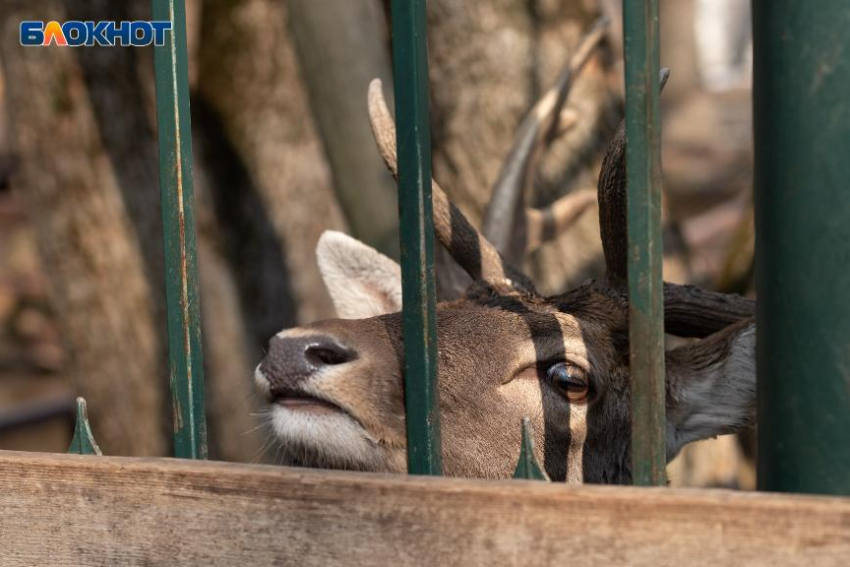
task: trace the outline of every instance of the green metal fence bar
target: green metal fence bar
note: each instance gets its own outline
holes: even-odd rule
[[[523,417],[521,424],[521,442],[519,459],[513,477],[515,479],[538,480],[548,481],[550,480],[544,469],[537,460],[534,453],[533,431],[529,417]]]
[[[83,397],[76,398],[76,416],[73,437],[69,448],[68,453],[72,454],[101,456],[102,453],[93,436],[89,423],[87,413],[87,406]]]
[[[433,271],[433,240],[429,106],[429,83],[428,79],[425,0],[392,0],[392,28],[399,173],[398,187],[399,195],[403,297],[403,334],[405,354],[405,383],[408,465],[410,474],[441,475],[442,471],[436,348],[436,296]]]
[[[170,382],[172,391],[174,444],[175,456],[185,458],[206,458],[207,453],[198,279],[195,240],[195,225],[193,209],[193,165],[189,100],[185,5],[183,0],[153,0],[153,16],[155,20],[172,21],[172,31],[163,47],[155,47],[155,69],[158,127],[159,131],[161,201],[164,239]]]
[[[816,3],[791,0],[753,0],[757,257],[758,465],[758,486],[765,490],[850,495],[850,369],[850,191],[850,7],[846,0],[822,0]]]
[[[659,84],[660,65],[659,58],[658,0],[623,0],[624,13],[628,206],[630,353],[632,412],[632,470],[634,483],[641,485],[665,485],[666,448],[665,385],[664,358],[661,216]]]

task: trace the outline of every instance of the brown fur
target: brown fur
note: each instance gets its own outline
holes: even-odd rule
[[[553,480],[577,482],[622,483],[630,481],[629,448],[629,387],[627,325],[623,301],[592,283],[551,299],[480,283],[473,286],[463,299],[438,306],[439,381],[445,473],[452,476],[510,478],[518,458],[521,418],[530,416],[536,440],[537,457]],[[371,466],[342,467],[404,473],[406,448],[402,364],[401,313],[395,313],[362,320],[328,320],[298,330],[299,335],[329,336],[358,352],[358,359],[344,365],[348,368],[321,382],[321,393],[345,409],[378,441],[374,449],[380,455]],[[593,393],[587,403],[571,404],[545,380],[548,365],[565,359],[588,370]],[[726,356],[737,333],[726,332],[706,339],[703,345],[671,353],[671,371],[681,373],[690,363],[704,369],[706,362]],[[303,465],[337,466],[333,458],[314,456],[300,459]],[[698,357],[679,360],[689,349],[698,352]]]

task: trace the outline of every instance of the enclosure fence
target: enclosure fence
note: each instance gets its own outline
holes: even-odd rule
[[[0,457],[0,486],[10,487],[0,501],[15,519],[0,532],[19,544],[11,563],[42,562],[65,565],[104,553],[116,562],[155,564],[204,561],[207,565],[272,564],[280,559],[281,539],[289,549],[311,549],[286,564],[312,565],[419,564],[426,560],[444,564],[542,563],[568,558],[572,564],[687,564],[729,559],[739,565],[791,565],[803,554],[811,564],[842,565],[850,554],[850,500],[837,498],[603,487],[580,487],[385,476],[156,459],[83,458],[3,453]],[[757,206],[759,233],[759,469],[761,488],[850,495],[850,302],[841,301],[850,283],[850,192],[835,190],[850,179],[850,11],[843,0],[824,0],[815,7],[792,0],[754,0]],[[663,284],[661,274],[660,86],[658,0],[624,0],[630,330],[632,389],[632,458],[635,484],[663,485],[666,481]],[[392,17],[397,133],[408,459],[410,475],[442,475],[436,328],[425,0],[392,0]],[[170,376],[176,457],[203,460],[207,454],[194,206],[184,0],[153,0],[153,18],[173,22],[173,33],[155,55]],[[98,454],[81,402],[71,453]],[[525,424],[517,477],[542,478],[530,448],[532,435]],[[583,530],[556,530],[566,519],[581,519]]]
[[[425,0],[397,0],[392,3],[393,59],[397,123],[398,183],[403,293],[403,327],[408,466],[410,474],[442,475],[439,398],[437,372],[436,296],[434,269],[426,4]],[[633,375],[632,450],[635,483],[664,485],[666,460],[661,225],[658,0],[624,2],[625,16],[629,248],[637,251],[629,267],[631,367]],[[154,19],[171,21],[173,32],[166,44],[155,48],[155,67],[168,328],[169,366],[174,422],[174,449],[176,457],[205,458],[207,453],[204,415],[202,350],[193,197],[193,164],[190,121],[185,9],[182,1],[154,1]]]
[[[849,283],[850,196],[835,190],[837,179],[850,180],[850,116],[848,59],[840,49],[850,44],[838,23],[849,14],[841,0],[828,0],[814,10],[788,0],[754,2],[757,199],[758,227],[763,230],[758,255],[759,400],[760,442],[760,483],[764,488],[850,494],[850,449],[845,436],[850,427],[850,322],[850,303],[840,300]],[[632,470],[635,484],[660,485],[666,483],[664,332],[661,225],[660,84],[658,0],[624,0],[624,34],[628,199],[630,367],[632,378]],[[436,332],[426,5],[425,0],[393,0],[392,16],[397,136],[408,456],[410,474],[442,474]],[[155,0],[154,18],[173,21],[173,34],[164,46],[155,48],[157,106],[166,278],[170,379],[174,409],[174,444],[176,457],[206,458],[199,296],[194,222],[185,9],[182,1]],[[825,240],[821,255],[808,252],[811,241]],[[785,37],[792,32],[804,47],[788,47]],[[806,373],[818,381],[814,388],[798,378]],[[827,224],[826,237],[813,234]]]
[[[763,488],[850,494],[850,447],[845,441],[850,403],[846,368],[850,367],[850,313],[846,302],[836,303],[850,277],[846,246],[826,247],[823,252],[834,256],[835,265],[809,253],[808,239],[821,223],[833,224],[826,237],[847,242],[850,201],[846,192],[835,194],[833,177],[850,178],[841,149],[848,149],[850,102],[836,95],[848,92],[847,57],[824,62],[818,56],[848,40],[823,33],[836,27],[828,16],[848,13],[838,1],[798,15],[792,2],[754,3],[756,58],[755,92],[759,226],[765,230],[759,246],[760,422],[771,426],[761,428],[759,468]],[[661,227],[660,84],[658,0],[624,0],[624,14],[628,204],[630,366],[632,377],[632,469],[635,484],[660,485],[666,483],[664,333]],[[393,51],[397,113],[398,178],[405,357],[405,388],[409,473],[442,475],[436,331],[426,7],[426,0],[395,0],[392,5]],[[193,167],[184,2],[177,0],[154,0],[153,18],[172,22],[173,33],[163,46],[154,47],[167,308],[170,380],[174,420],[174,456],[199,459],[207,458],[202,348],[193,195]],[[782,33],[804,33],[808,48],[798,52],[784,47]],[[802,387],[798,375],[811,373],[817,367],[818,388]],[[804,423],[786,419],[790,404]],[[801,79],[815,72],[816,88]],[[788,326],[784,321],[800,319],[804,324]],[[799,279],[778,276],[801,271]],[[814,337],[822,327],[832,335]]]

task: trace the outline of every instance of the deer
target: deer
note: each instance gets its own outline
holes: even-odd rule
[[[453,205],[437,182],[431,179],[435,237],[473,281],[459,299],[437,303],[438,375],[444,473],[448,476],[500,479],[511,478],[521,449],[520,422],[526,417],[535,440],[533,452],[551,480],[572,483],[627,484],[631,482],[629,337],[626,214],[625,131],[621,123],[603,158],[597,193],[605,275],[556,296],[539,295],[530,279]],[[358,241],[339,232],[325,232],[317,246],[318,265],[339,317],[283,331],[271,338],[267,353],[255,371],[255,386],[268,403],[271,431],[290,463],[311,467],[390,473],[407,472],[400,269],[396,262]],[[739,431],[755,422],[755,301],[691,286],[663,284],[665,333],[691,340],[666,352],[666,442],[668,463],[686,443]],[[548,217],[550,226],[567,226],[586,205],[585,195],[553,205],[551,210],[514,213],[540,146],[560,125],[569,71],[530,113],[499,179],[513,178],[500,189],[512,194],[502,222],[525,217],[527,242],[541,242],[539,218]],[[379,80],[369,85],[368,106],[375,141],[388,168],[398,178],[395,125],[385,102]],[[511,253],[523,248],[512,245],[508,230],[498,236]],[[572,59],[569,70],[574,73],[582,62],[580,56]]]

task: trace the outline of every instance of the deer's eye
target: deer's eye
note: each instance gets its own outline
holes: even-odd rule
[[[583,401],[588,397],[590,386],[587,374],[584,369],[568,362],[559,362],[549,367],[547,371],[547,377],[551,385],[570,401],[575,402]]]

